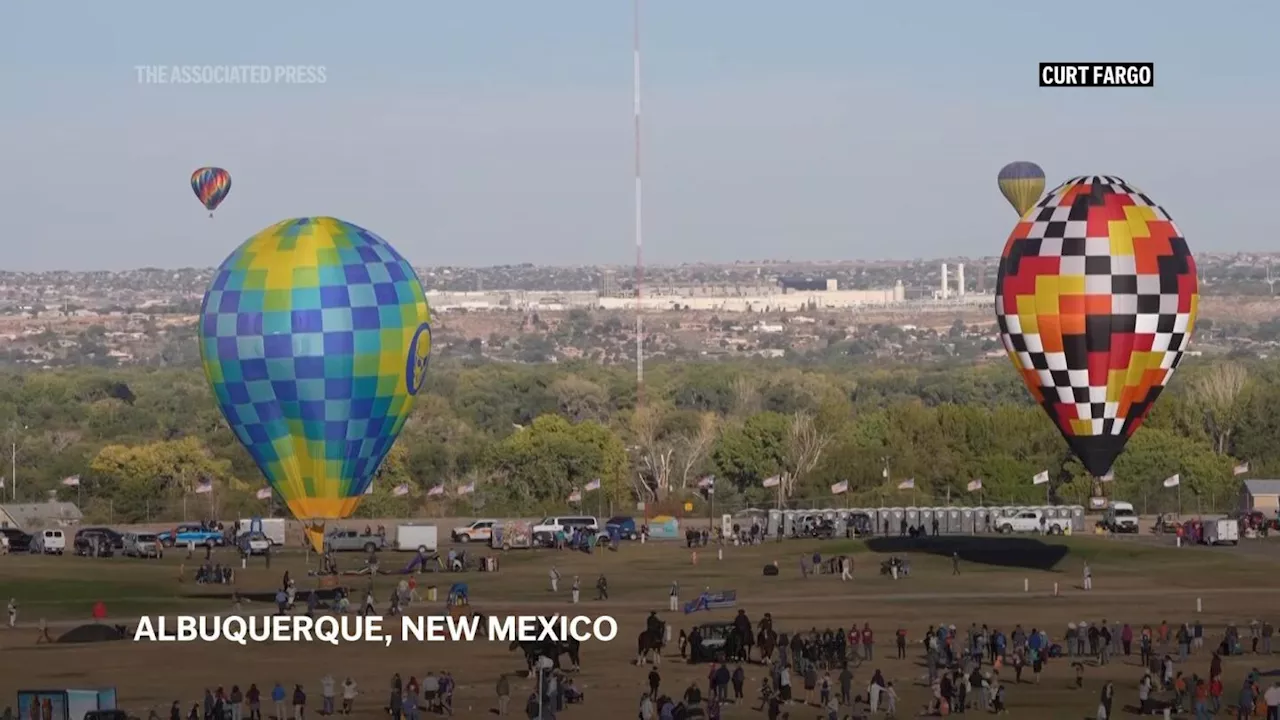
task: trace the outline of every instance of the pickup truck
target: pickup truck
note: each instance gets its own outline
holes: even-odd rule
[[[335,529],[326,535],[324,544],[327,551],[334,552],[355,552],[359,551],[370,552],[387,549],[388,545],[384,536],[375,534],[362,534],[356,530],[344,529]]]
[[[1063,524],[1067,520],[1058,518],[1045,518],[1044,513],[1038,510],[1023,510],[1012,516],[999,518],[995,523],[996,529],[1002,533],[1038,533],[1043,530],[1049,534],[1057,535],[1063,533]],[[1041,524],[1043,518],[1045,522]]]
[[[466,526],[453,528],[450,534],[452,541],[465,544],[474,541],[484,543],[490,542],[496,521],[491,519],[477,520]]]
[[[157,538],[164,547],[181,547],[191,544],[198,546],[222,546],[225,542],[225,537],[222,531],[205,527],[197,523],[187,523],[179,525],[172,529],[163,531],[157,534]]]

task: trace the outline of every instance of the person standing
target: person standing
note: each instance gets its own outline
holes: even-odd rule
[[[560,574],[558,570],[555,566],[552,566],[549,571],[549,576],[551,592],[555,593],[558,592],[558,583],[560,578]]]
[[[1280,679],[1264,692],[1263,699],[1267,709],[1267,720],[1280,720]]]
[[[510,683],[506,673],[501,673],[497,682],[496,691],[498,699],[498,716],[507,716],[510,699]]]
[[[679,599],[679,588],[678,581],[673,581],[669,593],[669,611],[674,612],[678,611]]]
[[[322,707],[321,714],[326,716],[334,714],[335,708],[335,681],[331,674],[327,674],[321,679],[322,697]]]
[[[16,598],[10,598],[7,608],[8,626],[11,630],[16,626],[18,611],[18,606],[16,602]]]
[[[958,555],[958,551],[953,551],[952,559],[953,571],[953,576],[960,576],[960,559]]]
[[[580,580],[579,576],[575,575],[572,582],[571,589],[571,602],[578,605],[580,597]]]
[[[1092,573],[1089,564],[1085,561],[1083,569],[1083,589],[1087,591],[1092,589]]]
[[[305,715],[306,697],[301,684],[295,685],[292,699],[294,711],[294,720],[305,720]]]
[[[343,683],[343,697],[342,714],[349,715],[352,713],[354,702],[358,694],[358,687],[356,683],[352,678],[348,676]]]
[[[279,719],[283,719],[288,717],[285,711],[285,700],[286,694],[282,684],[277,681],[272,690],[271,697],[275,707],[276,712],[275,717]]]

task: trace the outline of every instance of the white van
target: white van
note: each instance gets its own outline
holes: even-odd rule
[[[66,537],[62,530],[56,529],[46,529],[34,535],[31,546],[31,552],[35,553],[63,555],[66,548]]]
[[[1118,501],[1113,501],[1108,504],[1103,521],[1105,528],[1112,533],[1135,534],[1139,532],[1139,520],[1132,504],[1128,502]]]
[[[600,532],[601,528],[596,517],[592,516],[553,516],[545,518],[532,528],[532,535],[538,542],[548,545],[558,531],[569,535],[575,529]]]

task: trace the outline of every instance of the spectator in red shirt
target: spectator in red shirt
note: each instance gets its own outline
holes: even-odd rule
[[[861,639],[864,650],[864,656],[866,660],[873,660],[873,646],[874,644],[873,633],[868,623],[865,623],[861,633]]]

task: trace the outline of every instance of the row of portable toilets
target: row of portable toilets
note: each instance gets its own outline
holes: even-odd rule
[[[887,521],[890,535],[898,535],[904,518],[910,527],[923,526],[930,534],[936,517],[939,534],[972,534],[998,530],[1000,518],[1013,516],[1023,511],[1036,510],[1043,512],[1046,519],[1046,527],[1057,525],[1074,533],[1085,531],[1085,507],[1073,505],[1069,506],[944,507],[913,507],[789,510],[768,510],[767,515],[767,532],[771,535],[791,536],[806,525],[820,519],[834,521],[836,535],[843,536],[851,525],[871,523],[871,532],[876,535],[882,535]]]

